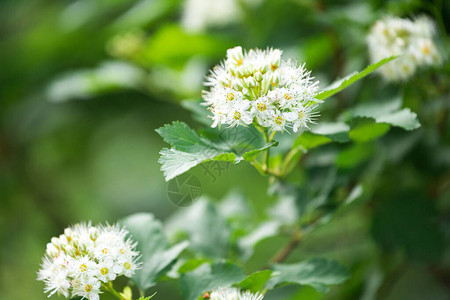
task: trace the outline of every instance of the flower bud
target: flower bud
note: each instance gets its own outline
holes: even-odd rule
[[[281,56],[282,52],[280,50],[276,49],[272,52],[270,59],[271,66],[272,70],[276,70],[281,64]]]
[[[89,227],[89,235],[91,240],[95,242],[98,236],[98,233],[96,228],[95,227],[91,227],[90,229]]]
[[[258,71],[254,74],[254,79],[255,77],[256,81],[261,82],[263,78],[262,74],[260,74],[262,73]]]
[[[237,77],[242,78],[246,76],[246,72],[245,68],[241,67],[238,67],[236,71],[236,73]]]
[[[67,237],[73,237],[73,232],[70,228],[66,228],[64,231],[64,235]]]
[[[280,77],[279,73],[273,73],[271,76],[271,84],[275,86],[276,85],[280,82]]]
[[[267,73],[267,72],[270,68],[271,67],[266,64],[262,65],[260,68],[260,72],[263,74]]]
[[[238,46],[227,50],[227,57],[228,59],[233,61],[236,65],[241,65],[243,60],[243,56],[242,47]]]
[[[249,88],[255,87],[257,84],[256,80],[254,79],[256,78],[250,77],[246,77],[248,78],[244,78],[244,81]]]
[[[51,243],[57,247],[59,247],[61,244],[59,239],[55,237],[52,237],[51,239]]]
[[[244,87],[244,85],[241,80],[234,80],[232,85],[234,89],[238,91],[242,91]]]
[[[50,257],[54,257],[59,253],[59,249],[53,244],[52,243],[48,243],[46,247],[46,252]]]
[[[77,253],[75,248],[70,246],[65,249],[66,254],[73,257],[76,256]]]
[[[233,65],[229,65],[228,64],[227,69],[230,73],[231,75],[236,76],[236,74],[237,68]]]

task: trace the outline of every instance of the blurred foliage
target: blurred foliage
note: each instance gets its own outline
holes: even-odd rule
[[[169,239],[157,250],[169,255],[161,270],[174,263],[166,247],[187,238],[191,243],[186,252],[194,250],[200,254],[195,260],[179,259],[183,295],[192,295],[191,279],[196,276],[213,277],[217,268],[227,268],[231,277],[247,287],[266,278],[264,274],[245,279],[242,270],[225,264],[208,265],[212,258],[234,258],[247,274],[260,270],[290,238],[289,234],[293,221],[299,218],[310,233],[287,258],[286,263],[303,263],[314,255],[336,260],[350,267],[351,279],[322,295],[309,286],[284,286],[268,293],[265,299],[450,299],[450,65],[447,59],[442,67],[420,72],[408,82],[392,85],[371,74],[321,105],[321,127],[295,138],[294,146],[300,149],[292,166],[278,166],[291,170],[285,182],[271,182],[267,193],[267,180],[248,164],[227,167],[226,161],[211,173],[200,165],[191,170],[200,180],[205,198],[189,208],[177,208],[167,198],[167,187],[158,163],[159,151],[165,144],[154,130],[174,120],[183,121],[195,129],[199,127],[198,116],[191,115],[192,102],[181,102],[200,99],[203,77],[224,55],[227,48],[238,45],[248,48],[278,47],[284,50],[286,55],[305,63],[324,88],[335,79],[364,68],[368,63],[365,35],[379,17],[388,14],[408,17],[426,13],[437,21],[442,53],[449,55],[450,5],[448,1],[384,0],[284,0],[238,1],[242,13],[236,22],[192,32],[182,26],[184,1],[178,0],[84,0],[62,1],[38,0],[5,0],[0,3],[2,71],[0,75],[0,299],[45,299],[42,283],[35,280],[46,242],[69,224],[82,220],[115,222],[132,213],[147,211],[163,222],[150,220],[158,232],[163,229]],[[174,269],[148,292],[158,292],[154,299],[183,299],[174,280],[179,274]],[[281,135],[277,152],[290,147]],[[285,273],[301,282],[302,275]],[[422,127],[415,131],[404,131],[418,127],[415,113]],[[148,264],[158,264],[149,255]],[[306,168],[294,168],[299,161]],[[274,190],[282,195],[279,199],[273,195]]]

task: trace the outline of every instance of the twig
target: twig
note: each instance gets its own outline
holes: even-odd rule
[[[272,263],[280,263],[284,261],[292,252],[297,247],[300,242],[302,238],[302,234],[301,234],[300,230],[296,230],[291,237],[290,241],[286,245],[286,246],[279,251],[272,260]]]

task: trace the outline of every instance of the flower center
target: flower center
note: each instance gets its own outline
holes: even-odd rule
[[[422,48],[422,52],[425,54],[429,54],[430,52],[430,50],[428,46],[426,45]]]
[[[266,109],[266,105],[263,103],[258,103],[257,108],[259,111],[265,111]]]
[[[298,114],[299,118],[302,119],[306,116],[305,115],[303,111],[300,111]]]
[[[85,286],[85,291],[89,293],[92,291],[92,285],[88,284]]]
[[[120,249],[120,253],[123,254],[125,253],[125,250],[124,249]]]
[[[235,99],[235,98],[234,94],[230,92],[231,93],[226,94],[228,95],[226,96],[229,101],[231,101]]]
[[[237,111],[235,111],[234,114],[234,119],[239,120],[241,117],[241,113]]]
[[[131,265],[127,262],[124,263],[124,268],[128,270],[131,268]]]
[[[101,274],[103,275],[107,275],[109,272],[108,268],[105,267],[101,269]]]
[[[107,254],[108,253],[108,249],[106,248],[105,247],[102,251],[103,254]]]
[[[277,125],[281,125],[283,122],[283,118],[279,116],[275,118],[275,122]]]
[[[85,272],[87,269],[87,268],[86,264],[82,264],[81,266],[80,264],[80,270],[81,272]]]
[[[287,92],[285,95],[284,93],[284,98],[287,100],[289,100],[293,97],[289,94]]]

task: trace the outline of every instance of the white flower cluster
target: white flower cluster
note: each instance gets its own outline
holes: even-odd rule
[[[92,300],[98,300],[102,283],[107,283],[114,280],[117,276],[124,275],[130,278],[140,265],[136,261],[139,253],[134,250],[136,244],[125,236],[129,233],[118,225],[94,226],[81,223],[65,229],[64,234],[52,238],[48,244],[41,268],[38,273],[38,279],[46,283],[45,291],[50,296],[56,293],[62,294],[67,298],[77,296]]]
[[[281,59],[282,51],[277,49],[260,50],[256,49],[244,53],[240,46],[227,50],[227,58],[224,62],[213,69],[207,79],[205,85],[211,88],[203,93],[204,103],[212,113],[213,122],[212,127],[222,124],[226,124],[230,126],[245,125],[255,122],[271,131],[283,131],[291,127],[295,133],[300,128],[308,128],[308,123],[314,123],[314,118],[318,115],[314,111],[320,101],[315,98],[318,90],[318,81],[313,81],[313,77],[310,77],[310,71],[305,70],[305,65],[297,66],[293,61]]]
[[[213,291],[210,296],[209,300],[261,300],[265,297],[263,295],[259,293],[243,292],[236,288],[228,288],[224,289],[220,289],[217,291]]]
[[[187,31],[194,32],[200,32],[211,26],[219,26],[228,25],[229,23],[233,23],[241,19],[242,15],[238,5],[235,0],[216,0],[212,1],[198,0],[185,0],[184,9],[181,22],[183,26]]]
[[[244,14],[242,10],[242,5],[250,6],[250,7],[259,5],[262,0],[185,0],[181,23],[185,30],[191,32],[201,32],[210,27],[220,27],[239,22],[243,18]]]
[[[425,66],[438,65],[442,60],[437,48],[433,40],[435,29],[434,22],[427,17],[423,16],[414,20],[404,19],[396,17],[387,17],[376,22],[367,38],[368,45],[371,61],[376,62],[384,58],[396,55],[400,55],[400,57],[389,63],[379,68],[379,71],[386,80],[393,81],[405,80],[414,74],[418,67]]]

